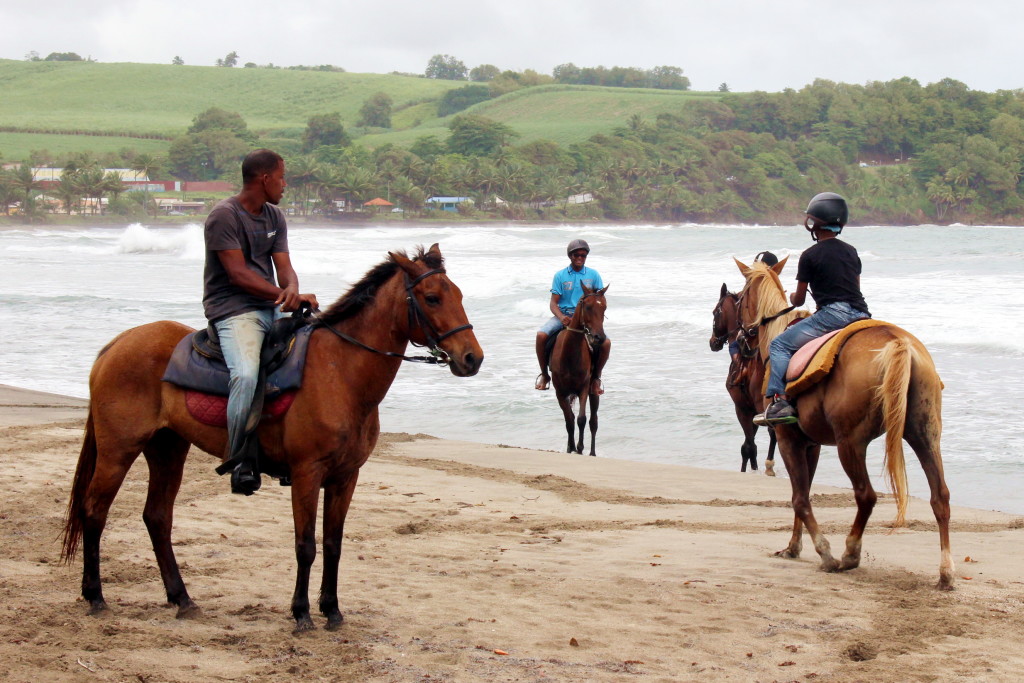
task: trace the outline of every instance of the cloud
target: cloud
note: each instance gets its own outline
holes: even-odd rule
[[[1024,87],[1019,70],[1024,44],[1015,34],[1024,21],[1024,3],[978,0],[968,4],[951,0],[865,0],[855,3],[833,0],[726,0],[715,2],[688,0],[518,0],[452,0],[367,3],[308,0],[290,5],[264,0],[168,4],[149,0],[52,0],[43,12],[30,3],[0,8],[5,37],[0,57],[20,59],[32,49],[41,53],[73,51],[105,62],[128,61],[167,63],[178,54],[189,64],[210,65],[234,49],[245,63],[288,65],[334,64],[355,72],[422,72],[432,54],[452,54],[471,67],[487,62],[503,69],[550,71],[558,64],[652,67],[662,65],[681,66],[696,88],[710,90],[727,81],[733,90],[798,88],[818,78],[855,83],[909,76],[927,84],[951,76],[983,91]]]

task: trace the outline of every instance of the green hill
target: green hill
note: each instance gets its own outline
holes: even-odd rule
[[[393,130],[363,136],[359,142],[374,146],[390,142],[406,146],[421,135],[446,136],[448,120],[436,117],[436,102],[446,91],[466,84],[408,76],[272,69],[77,62],[33,62],[0,60],[0,153],[5,160],[25,158],[31,150],[46,149],[58,154],[72,151],[113,152],[129,146],[150,154],[164,151],[170,139],[186,131],[197,113],[214,106],[241,114],[251,130],[269,139],[300,136],[310,116],[337,111],[348,129],[355,127],[360,106],[375,92],[385,92],[394,100]],[[474,106],[469,110],[511,125],[521,136],[520,143],[544,137],[566,145],[623,124],[634,113],[650,118],[675,109],[687,98],[714,97],[718,94],[553,85],[521,90]]]

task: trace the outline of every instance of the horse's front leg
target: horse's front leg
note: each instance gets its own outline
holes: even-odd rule
[[[590,425],[591,441],[590,456],[596,456],[596,434],[598,427],[598,410],[601,397],[597,394],[591,394],[589,398],[590,408]]]
[[[339,566],[343,540],[343,533],[345,521],[358,478],[358,469],[347,480],[338,485],[332,484],[325,488],[324,501],[323,540],[323,572],[319,600],[319,608],[322,614],[327,617],[326,630],[334,630],[340,627],[343,621],[343,615],[340,611],[337,591]]]
[[[575,452],[575,443],[574,435],[575,425],[572,404],[571,400],[569,396],[565,396],[560,393],[556,393],[556,397],[559,405],[563,413],[568,440],[567,441],[567,452],[571,453]]]
[[[292,601],[292,613],[296,622],[295,633],[311,630],[315,628],[310,615],[308,594],[310,570],[316,555],[315,526],[319,498],[320,478],[304,473],[297,473],[293,466],[292,500],[297,566],[296,583]]]
[[[587,421],[588,389],[584,387],[584,390],[580,393],[578,398],[579,402],[576,422],[578,429],[578,439],[575,445],[575,453],[583,454],[585,430]]]
[[[793,536],[789,547],[777,554],[784,557],[794,557],[793,550],[799,555],[799,531],[801,522],[806,529],[821,560],[821,569],[829,572],[838,570],[840,565],[832,556],[829,542],[821,531],[812,510],[810,499],[810,490],[817,465],[821,446],[811,443],[802,437],[795,426],[781,425],[776,427],[780,450],[790,477],[792,490],[792,505],[795,515]]]

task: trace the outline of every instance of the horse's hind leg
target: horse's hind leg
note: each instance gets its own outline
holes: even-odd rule
[[[200,610],[190,597],[183,582],[171,543],[171,535],[173,520],[173,505],[181,483],[185,461],[189,448],[189,442],[169,430],[160,430],[143,449],[149,469],[149,488],[143,516],[152,544],[166,592],[168,602],[178,607],[177,619],[198,616]]]
[[[837,444],[839,459],[852,484],[857,505],[857,512],[846,542],[845,552],[841,559],[839,569],[846,570],[858,567],[860,562],[863,533],[877,500],[877,495],[872,486],[866,466],[866,455],[867,439],[860,439],[855,436],[852,440],[845,440]]]
[[[598,411],[600,400],[600,395],[596,394],[589,395],[590,411],[590,427],[591,441],[590,456],[596,456],[596,433],[598,429]]]
[[[101,614],[108,609],[102,593],[100,570],[100,543],[107,519],[110,507],[128,471],[140,451],[132,449],[113,455],[105,454],[103,449],[99,450],[94,472],[85,494],[82,509],[82,545],[83,563],[82,596],[90,604],[89,615]]]
[[[931,493],[930,500],[931,506],[938,525],[940,540],[940,576],[937,587],[943,590],[952,590],[954,586],[954,563],[951,555],[949,531],[950,508],[949,503],[949,492],[945,482],[938,437],[938,429],[928,429],[932,433],[927,436],[918,435],[915,430],[908,424],[908,430],[905,434],[905,438],[915,452],[922,466],[928,481]]]

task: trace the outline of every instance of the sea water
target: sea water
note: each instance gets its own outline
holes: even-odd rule
[[[738,471],[742,438],[724,383],[730,359],[709,349],[712,314],[722,283],[737,291],[743,282],[732,257],[748,262],[765,248],[790,259],[782,281],[792,289],[799,253],[813,243],[800,226],[666,225],[395,225],[350,228],[325,225],[293,225],[290,230],[291,257],[304,291],[316,292],[322,306],[327,306],[391,251],[440,242],[450,277],[463,289],[465,306],[486,357],[478,376],[461,379],[438,367],[406,364],[381,407],[382,429],[553,451],[551,458],[566,456],[564,423],[552,391],[535,392],[534,331],[548,316],[549,287],[555,270],[567,266],[565,247],[572,238],[584,237],[593,247],[588,262],[609,285],[606,330],[613,343],[600,410],[598,456]],[[1020,421],[1024,388],[1024,228],[950,226],[852,227],[841,236],[859,249],[863,265],[862,288],[874,316],[911,330],[930,349],[945,385],[942,448],[953,503],[1024,514],[1024,457]],[[201,226],[154,227],[137,224],[124,228],[66,228],[16,227],[0,231],[0,383],[86,398],[89,369],[99,349],[125,328],[164,318],[204,326],[201,304],[204,249]],[[849,486],[832,447],[824,447],[816,483]],[[906,451],[912,494],[928,498],[928,487],[910,449]],[[869,448],[868,467],[880,492],[883,450],[881,439]],[[758,460],[765,460],[768,437],[761,429]]]

